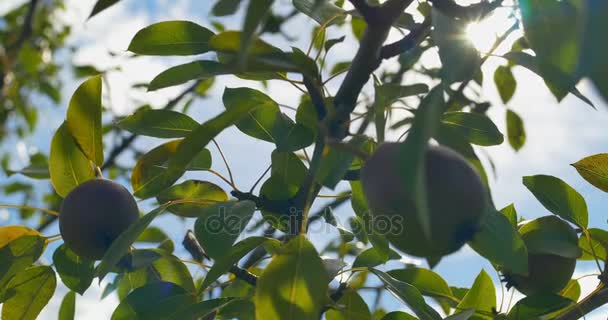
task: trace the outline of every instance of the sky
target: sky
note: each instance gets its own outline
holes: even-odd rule
[[[608,110],[588,82],[582,81],[578,88],[596,103],[597,112],[570,95],[558,104],[539,77],[522,68],[514,69],[519,86],[513,99],[508,106],[524,118],[528,138],[523,149],[515,153],[506,142],[499,146],[478,149],[479,155],[487,154],[492,160],[497,172],[491,179],[492,196],[498,209],[514,202],[520,216],[532,218],[550,214],[534,198],[521,182],[523,175],[547,174],[559,177],[575,188],[586,198],[590,215],[590,226],[608,228],[604,193],[596,189],[583,180],[570,165],[584,157],[608,150],[605,127],[608,122]],[[85,20],[95,0],[67,0],[68,11],[60,17],[75,27],[69,43],[80,47],[73,59],[78,64],[92,64],[101,70],[108,70],[120,65],[121,70],[107,73],[111,89],[104,102],[117,115],[127,115],[146,102],[159,107],[182,90],[179,86],[150,93],[133,91],[129,85],[147,81],[170,66],[195,60],[195,57],[173,58],[141,57],[130,59],[126,49],[133,35],[142,28],[154,22],[174,19],[195,21],[203,26],[210,27],[209,8],[211,1],[177,0],[123,1],[89,21]],[[222,133],[218,139],[234,173],[237,185],[247,190],[265,169],[270,160],[272,145],[243,135],[233,127]],[[29,154],[37,150],[48,153],[50,137],[63,120],[68,100],[61,105],[54,106],[42,103],[39,126],[35,134],[24,140],[6,144],[0,149],[6,152],[15,147],[19,156],[13,165],[17,168],[27,164]],[[451,285],[468,287],[482,268],[492,275],[500,299],[500,284],[490,264],[467,247],[447,257],[435,268]],[[222,111],[221,94],[225,87],[250,86],[261,88],[258,84],[227,76],[218,78],[209,98],[200,99],[191,107],[190,115],[201,123]],[[77,303],[77,319],[108,319],[118,301],[113,295],[99,302],[101,289],[94,285]],[[505,133],[505,112],[492,81],[493,69],[505,62],[498,58],[490,58],[485,66],[484,95],[495,104],[490,115],[501,131]],[[299,92],[284,82],[271,82],[267,90],[273,99],[282,104],[297,106],[300,96]],[[286,33],[296,38],[296,47],[307,48],[310,34],[301,34],[301,30],[308,30],[312,22],[302,15],[285,27]],[[180,222],[167,216],[154,221],[156,225],[170,226],[167,231],[177,243],[186,229],[192,227],[192,221]],[[350,59],[357,46],[349,32],[348,40],[332,49],[332,55],[338,61]],[[487,23],[472,31],[477,37],[487,37],[488,33],[508,27],[504,11],[499,19]],[[51,302],[44,310],[39,319],[55,319],[60,302],[67,289],[60,286]],[[63,90],[63,98],[69,98],[79,83],[67,70],[63,75],[66,84]],[[337,236],[336,230],[325,233],[312,233],[310,237],[319,250],[328,238]],[[160,139],[142,138],[135,144],[138,150],[147,150],[161,143]],[[579,263],[574,277],[597,272],[593,263]],[[403,307],[393,298],[385,294],[381,304],[388,310],[398,310]],[[206,173],[195,173],[187,178],[210,180],[227,189],[225,184]],[[335,212],[341,222],[353,214],[349,205],[344,205]],[[583,295],[594,288],[596,281],[592,276],[581,280]],[[0,209],[0,225],[17,223],[13,215]],[[592,320],[605,320],[608,306],[586,317]],[[0,13],[23,0],[2,0],[0,4]],[[281,46],[287,45],[283,37],[265,37],[268,42]],[[222,21],[233,28],[239,27],[241,18]],[[211,148],[217,170],[224,172],[215,150]],[[333,81],[328,88],[334,92],[339,81]],[[126,156],[119,161],[130,165],[130,159]],[[10,198],[4,199],[0,195],[0,203],[16,200]],[[57,233],[57,227],[48,230],[49,235]],[[149,208],[152,203],[141,203],[142,208]],[[333,194],[337,191],[323,190],[323,194]],[[399,268],[399,263],[392,262],[389,266]],[[480,49],[484,49],[484,41],[478,41]],[[343,33],[338,30],[331,30],[336,36]],[[388,140],[395,140],[397,135],[389,135]],[[395,64],[388,62],[385,67],[389,68]],[[337,190],[346,188],[342,183]],[[129,181],[119,181],[127,186]],[[490,162],[484,160],[488,169]],[[522,297],[517,293],[515,300]]]

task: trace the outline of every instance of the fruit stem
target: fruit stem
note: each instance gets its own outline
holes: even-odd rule
[[[28,206],[22,205],[18,205],[0,204],[0,208],[16,209],[20,209],[31,210],[39,211],[55,216],[59,217],[59,212],[53,210],[42,208]]]

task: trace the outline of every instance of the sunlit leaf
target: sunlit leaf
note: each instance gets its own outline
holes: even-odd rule
[[[228,200],[228,196],[224,190],[211,182],[195,180],[189,180],[177,185],[171,187],[160,193],[157,197],[158,203],[165,203],[169,201],[182,201],[186,203],[177,203],[171,206],[168,210],[177,215],[185,217],[197,217],[202,215],[202,209],[224,202]]]
[[[449,126],[459,132],[471,143],[484,146],[499,145],[504,141],[504,138],[492,120],[486,116],[477,113],[467,112],[447,112],[442,117],[442,124]]]
[[[507,316],[508,320],[529,319],[534,319],[539,317],[564,308],[574,303],[573,301],[555,294],[545,294],[541,295],[536,295],[527,297],[517,302],[509,312]]]
[[[12,226],[6,226],[0,227],[0,248],[2,248],[11,242],[15,240],[24,236],[37,236],[42,237],[39,231],[23,226],[17,225]]]
[[[599,189],[603,191],[608,192],[608,154],[602,153],[583,158],[572,165],[584,179]]]
[[[75,320],[75,313],[76,293],[73,291],[69,291],[64,297],[61,303],[58,314],[58,320]]]
[[[170,282],[159,281],[151,283],[143,287],[136,289],[131,293],[121,302],[112,315],[112,320],[147,319],[169,319],[174,313],[196,303],[196,297],[182,288]]]
[[[293,4],[296,9],[301,12],[305,14],[314,20],[321,25],[329,22],[331,18],[331,24],[337,24],[341,23],[346,15],[346,11],[343,9],[326,0],[293,0]]]
[[[82,295],[89,287],[94,277],[94,261],[84,259],[78,256],[73,252],[64,244],[55,250],[53,257],[53,262],[57,271],[63,283],[70,289]]]
[[[9,296],[2,306],[2,320],[35,320],[54,294],[56,286],[56,278],[53,269],[47,266],[37,266],[20,271],[7,285],[5,289]]]
[[[193,22],[187,21],[165,21],[153,24],[137,32],[130,44],[128,50],[135,53],[145,55],[194,55],[204,53],[210,50],[208,44],[209,38],[215,34],[212,31]]]
[[[580,258],[582,260],[593,260],[598,259],[604,261],[608,258],[608,232],[601,229],[593,228],[588,230],[591,240],[585,234],[581,234],[578,242],[583,254]]]
[[[337,307],[334,309],[327,310],[326,317],[327,320],[371,320],[372,318],[369,308],[361,296],[355,290],[347,290],[336,303]]]
[[[507,131],[508,139],[509,143],[514,150],[517,151],[521,149],[525,143],[526,139],[526,134],[523,121],[519,115],[513,111],[509,109],[506,113]]]
[[[494,81],[497,88],[502,101],[506,104],[510,101],[514,94],[517,86],[517,83],[510,67],[506,66],[499,66],[494,73]]]
[[[393,270],[386,272],[391,276],[397,280],[411,284],[419,290],[423,295],[427,295],[439,297],[453,297],[452,292],[446,281],[438,274],[430,270],[422,268],[413,267],[411,268],[406,268]]]
[[[195,120],[182,113],[170,110],[154,110],[145,108],[140,110],[115,124],[120,128],[136,134],[161,138],[178,138],[186,136],[199,125]]]
[[[496,309],[496,297],[495,288],[491,278],[483,269],[477,277],[471,288],[456,307],[457,313],[460,310],[474,309],[478,312],[470,319],[492,319],[491,313]]]

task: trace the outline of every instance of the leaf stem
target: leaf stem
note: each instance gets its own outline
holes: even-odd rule
[[[16,209],[20,209],[31,210],[40,211],[57,217],[59,216],[59,212],[53,210],[42,208],[28,206],[22,205],[18,205],[0,204],[0,208]]]

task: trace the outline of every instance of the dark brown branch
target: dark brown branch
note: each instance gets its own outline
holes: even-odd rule
[[[209,259],[192,231],[188,230],[182,242],[184,247],[191,255],[194,260],[201,262],[205,259]],[[238,278],[254,286],[257,284],[257,276],[254,275],[246,270],[234,265],[230,268],[229,272],[233,274]]]
[[[34,18],[36,9],[39,2],[39,0],[30,0],[30,4],[23,23],[21,31],[17,39],[12,44],[7,47],[7,51],[11,55],[15,56],[20,49],[25,43],[28,38],[32,35]]]
[[[598,308],[608,304],[608,287],[606,287],[602,284],[599,288],[574,306],[572,306],[569,310],[553,319],[554,320],[574,320],[582,318],[587,314]]]
[[[367,23],[375,23],[379,16],[379,7],[375,6],[371,6],[366,0],[349,0],[349,1],[361,15]]]
[[[420,24],[407,35],[400,40],[393,43],[387,45],[382,48],[381,53],[381,59],[388,59],[394,57],[410,50],[414,48],[420,44],[430,33],[431,29],[431,19],[427,18],[422,24]]]
[[[327,111],[321,89],[318,84],[313,81],[310,77],[304,76],[303,81],[306,88],[309,93],[312,103],[315,108],[317,115],[319,119],[324,119],[326,115]]]

